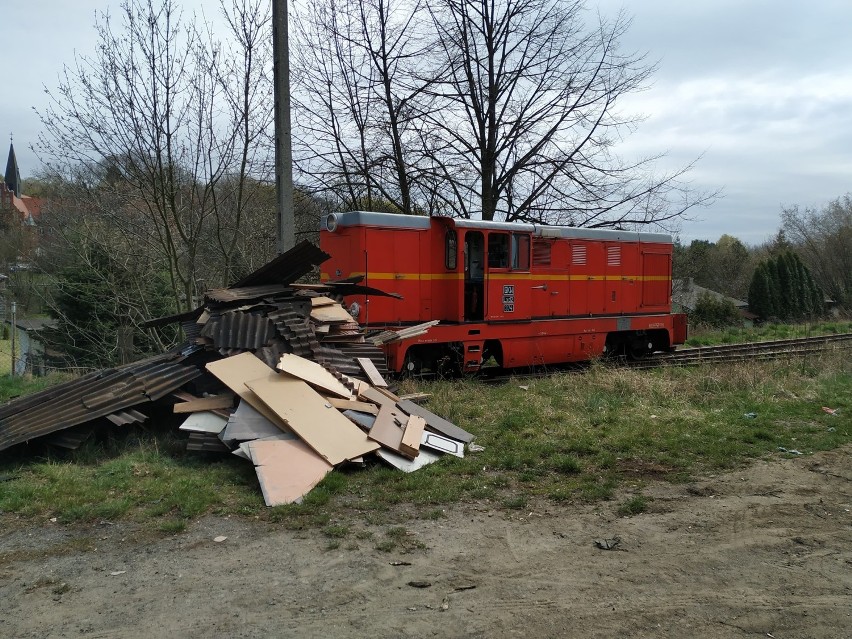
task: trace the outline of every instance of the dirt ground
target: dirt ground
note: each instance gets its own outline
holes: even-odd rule
[[[322,532],[291,532],[272,524],[213,517],[196,522],[182,535],[153,539],[125,524],[67,528],[55,523],[25,527],[9,514],[0,515],[0,637],[156,638],[161,637],[488,637],[713,637],[852,638],[852,446],[840,450],[803,457],[759,461],[739,472],[705,478],[688,485],[650,484],[642,492],[652,498],[649,512],[627,518],[614,515],[618,500],[594,505],[547,505],[518,512],[468,505],[448,509],[445,518],[407,522],[415,550],[383,552],[375,548],[388,529],[356,522],[335,550]],[[619,537],[615,550],[597,549],[594,541]]]

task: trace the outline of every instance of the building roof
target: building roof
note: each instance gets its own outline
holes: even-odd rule
[[[673,280],[672,287],[672,300],[673,304],[679,306],[683,309],[688,310],[694,309],[699,299],[703,296],[708,295],[719,301],[730,301],[736,307],[741,310],[746,310],[748,307],[748,302],[729,297],[712,290],[695,284],[691,277],[688,279],[679,279]]]

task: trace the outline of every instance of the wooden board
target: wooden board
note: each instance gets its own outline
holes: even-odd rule
[[[368,358],[356,358],[356,360],[373,385],[379,387],[387,387],[387,384],[372,361]]]
[[[378,415],[378,407],[373,403],[355,400],[349,400],[338,398],[326,398],[328,402],[337,409],[342,411],[349,410],[353,410],[374,415]]]
[[[472,434],[409,400],[401,400],[397,403],[403,411],[410,415],[416,415],[424,418],[430,428],[448,437],[467,443],[471,442],[474,437]]]
[[[199,398],[175,404],[173,408],[173,413],[188,413],[213,410],[218,409],[233,408],[234,396],[230,394]]]
[[[434,450],[456,456],[456,457],[464,458],[464,445],[462,442],[452,439],[427,431],[422,434],[421,445]]]
[[[286,425],[320,455],[333,465],[376,450],[379,445],[368,440],[364,432],[351,422],[305,382],[297,378],[279,374],[270,370],[266,376],[245,383]]]
[[[332,470],[332,466],[301,441],[295,439],[291,440],[252,441],[248,443],[248,451],[253,463],[260,483],[266,505],[273,506],[298,502]]]
[[[317,363],[291,353],[282,355],[278,364],[277,368],[318,388],[343,398],[348,399],[352,397],[351,391],[330,372]]]
[[[250,389],[245,386],[246,381],[260,378],[274,371],[261,360],[251,353],[246,352],[207,364],[206,368],[225,385],[269,420],[273,422],[283,430],[287,430],[286,424],[282,423],[275,413],[268,408]]]
[[[326,296],[316,296],[310,298],[311,304],[313,308],[315,308],[332,305],[338,303],[336,301]]]
[[[417,451],[412,452],[410,449],[403,449],[402,444],[404,429],[397,425],[394,412],[389,406],[385,405],[381,407],[374,423],[368,434],[369,438],[386,448],[412,459],[417,456]]]
[[[418,455],[421,442],[427,421],[421,417],[417,416],[410,416],[405,427],[401,443],[401,450],[405,455],[413,457]]]
[[[338,304],[316,307],[312,308],[310,316],[315,322],[324,323],[346,322],[351,323],[355,321],[352,317],[343,307]]]
[[[180,425],[179,430],[193,432],[217,435],[225,429],[227,423],[227,419],[208,411],[193,413]]]

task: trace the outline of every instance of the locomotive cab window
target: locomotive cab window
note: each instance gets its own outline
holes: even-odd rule
[[[512,270],[530,271],[530,235],[522,234],[512,233]]]
[[[457,235],[455,230],[450,229],[446,231],[445,242],[445,265],[447,270],[455,270],[457,267],[457,256],[458,252],[457,247]]]
[[[491,233],[488,237],[488,264],[489,268],[508,268],[509,264],[509,235],[505,233]]]

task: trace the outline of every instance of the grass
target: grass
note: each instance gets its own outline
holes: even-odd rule
[[[690,335],[685,345],[692,347],[789,339],[800,337],[812,337],[845,333],[852,333],[852,321],[846,320],[836,320],[834,321],[822,321],[797,324],[784,324],[770,323],[753,326],[730,327],[725,329],[711,329],[699,327],[690,327]]]
[[[266,509],[251,465],[230,456],[187,454],[180,433],[136,430],[132,435],[90,440],[80,450],[64,453],[37,447],[0,452],[0,510],[31,519],[57,518],[61,522],[136,521],[164,534],[181,533],[193,519],[209,513],[257,518],[296,530],[314,530],[325,537],[329,550],[367,540],[382,552],[417,550],[418,544],[403,526],[413,518],[439,519],[449,505],[461,503],[496,509],[523,510],[542,500],[554,503],[612,500],[621,487],[655,479],[683,482],[701,473],[733,469],[757,457],[783,457],[780,448],[808,453],[852,443],[852,369],[846,350],[805,359],[638,371],[593,365],[584,372],[510,382],[497,386],[472,379],[421,383],[407,382],[403,391],[431,392],[429,408],[474,433],[484,450],[461,459],[449,457],[409,475],[379,464],[332,472],[299,504]],[[620,515],[639,514],[649,506],[641,494],[613,507]],[[823,406],[839,410],[835,416],[824,412]],[[365,536],[365,527],[379,531]]]

